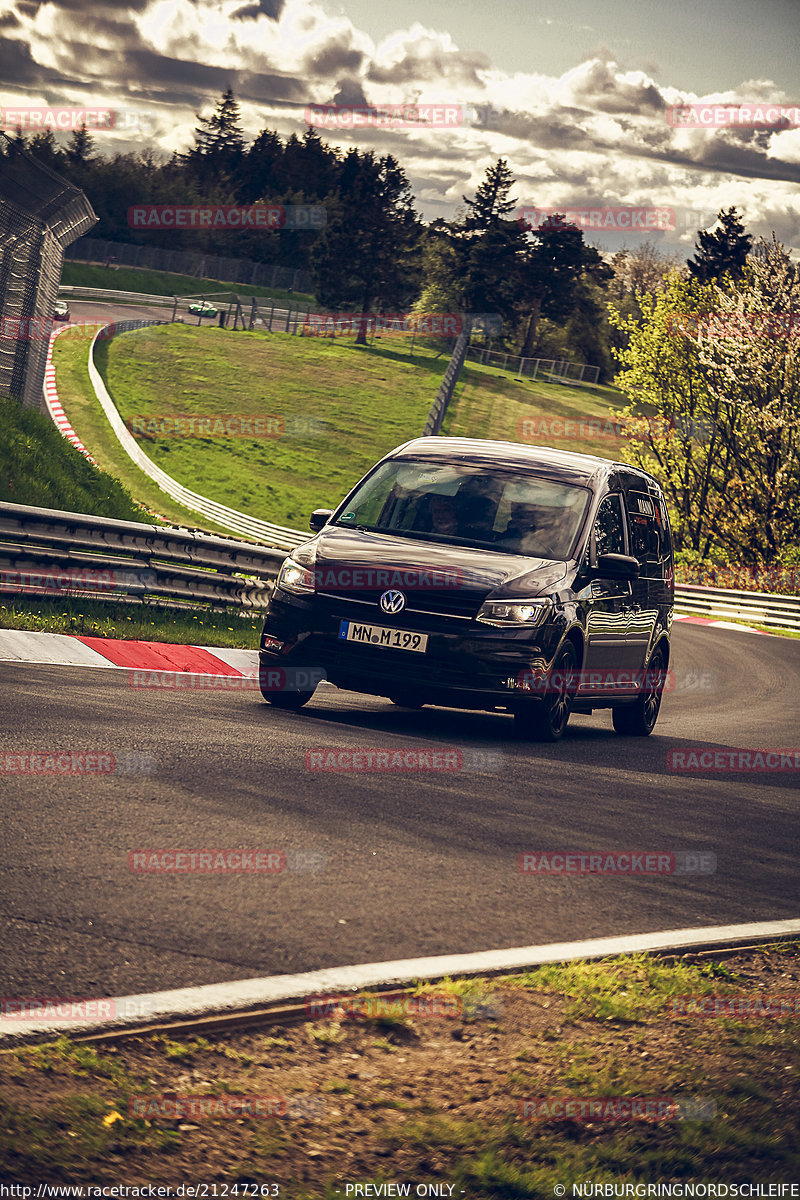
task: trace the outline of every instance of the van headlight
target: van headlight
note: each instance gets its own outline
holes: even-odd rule
[[[277,586],[288,593],[298,595],[313,594],[315,590],[315,553],[303,547],[286,558],[280,570],[277,581]]]
[[[496,600],[488,600],[484,602],[476,617],[477,621],[499,627],[536,627],[542,623],[553,607],[549,599],[536,599],[512,602]]]

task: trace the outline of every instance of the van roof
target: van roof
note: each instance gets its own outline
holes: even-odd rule
[[[536,471],[562,481],[588,485],[597,478],[597,482],[616,469],[652,479],[649,474],[632,465],[601,457],[541,446],[505,441],[459,437],[428,436],[412,440],[395,449],[387,457],[412,457],[435,461],[451,461],[470,462],[481,465],[502,465]]]

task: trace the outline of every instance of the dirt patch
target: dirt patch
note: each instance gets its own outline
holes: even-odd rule
[[[683,960],[676,964],[640,957],[541,969],[511,980],[432,986],[414,1000],[392,1005],[372,997],[346,1003],[307,1023],[201,1037],[151,1036],[108,1045],[62,1042],[0,1054],[0,1178],[18,1183],[217,1184],[207,1195],[277,1195],[290,1198],[378,1196],[405,1193],[354,1188],[391,1182],[411,1187],[407,1194],[481,1197],[554,1196],[554,1188],[582,1181],[790,1182],[797,1179],[800,1114],[800,947],[794,945],[717,960]],[[741,997],[784,998],[783,1015],[687,1015],[686,996],[698,996],[706,1009]]]

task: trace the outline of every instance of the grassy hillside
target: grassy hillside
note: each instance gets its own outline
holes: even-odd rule
[[[99,466],[119,479],[124,487],[139,502],[169,522],[231,537],[236,535],[174,501],[139,469],[122,449],[93,392],[87,370],[89,339],[62,337],[55,340],[53,354],[59,399],[72,426],[83,444],[88,447]]]
[[[381,454],[421,432],[448,358],[416,346],[413,360],[397,345],[358,348],[351,342],[244,333],[179,325],[159,327],[101,344],[97,362],[124,419],[190,414],[275,419],[284,432],[275,438],[147,437],[140,439],[150,458],[189,488],[260,518],[305,528],[311,507],[334,505]]]
[[[448,360],[448,352],[416,342],[412,358],[410,338],[385,337],[362,349],[350,339],[325,340],[177,325],[157,327],[99,344],[98,365],[125,420],[190,415],[275,419],[275,438],[187,436],[157,436],[157,425],[139,438],[148,455],[185,486],[259,518],[304,529],[311,508],[334,505],[381,454],[420,433]],[[516,380],[512,373],[472,363],[464,371],[443,432],[552,445],[616,458],[622,442],[608,419],[609,408],[621,405],[623,399],[613,388],[568,386]],[[103,465],[114,469],[136,496],[161,513],[169,510],[162,493],[125,459],[89,388],[85,364],[87,346],[62,338],[54,350],[59,394],[76,431]]]
[[[24,409],[14,400],[0,397],[0,501],[85,513],[119,519],[152,522],[153,518],[139,507],[119,480],[95,467],[60,434],[48,416],[31,409]]]
[[[628,402],[618,390],[610,386],[590,386],[555,384],[516,378],[513,373],[471,362],[463,372],[444,422],[443,434],[503,440],[542,445],[612,458],[618,457],[623,444],[617,425],[609,416],[610,410],[622,407]]]

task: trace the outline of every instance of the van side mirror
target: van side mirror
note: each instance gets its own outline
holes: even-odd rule
[[[312,531],[316,532],[320,530],[326,525],[334,510],[328,509],[315,509],[312,513],[309,519],[309,526]]]
[[[638,579],[640,572],[640,565],[636,557],[615,553],[606,553],[598,556],[596,567],[592,570],[592,575],[597,577],[631,581]]]

